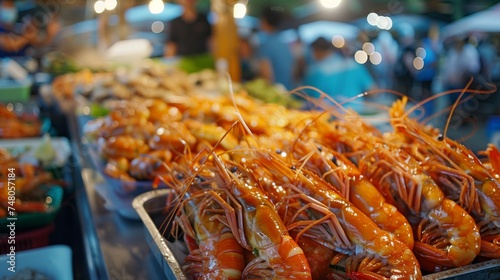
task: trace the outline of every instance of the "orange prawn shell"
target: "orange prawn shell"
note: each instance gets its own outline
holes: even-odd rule
[[[237,174],[229,173],[222,171],[226,176],[226,187],[236,199],[240,202],[243,209],[243,222],[245,235],[248,243],[258,255],[270,265],[275,277],[285,277],[299,279],[311,279],[311,271],[306,258],[302,250],[294,240],[290,237],[286,228],[274,207],[265,194],[258,187],[250,176],[246,180],[244,175],[241,171]],[[219,159],[215,156],[215,161],[219,169],[224,168]]]
[[[179,121],[183,118],[182,112],[176,107],[167,105],[164,101],[158,100],[153,100],[151,105],[148,107],[149,111],[149,121],[153,122],[153,123],[157,122],[162,123],[170,122]]]
[[[119,157],[123,157],[130,160],[145,152],[149,151],[149,146],[142,140],[133,138],[132,136],[118,136],[116,137],[112,137],[108,139],[100,138],[98,141],[99,149],[102,155],[106,158]]]
[[[163,125],[159,126],[153,136],[149,140],[149,145],[152,149],[156,150],[163,149],[171,149],[175,150],[182,151],[187,147],[192,147],[197,143],[197,139],[186,126],[183,122],[173,122]]]
[[[11,119],[16,119],[17,117],[17,116],[13,111],[8,109],[6,105],[0,104],[0,119],[3,121]]]

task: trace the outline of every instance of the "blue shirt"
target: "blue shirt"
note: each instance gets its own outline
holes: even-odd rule
[[[292,80],[294,61],[292,52],[289,46],[284,42],[283,42],[278,33],[274,33],[270,34],[267,34],[261,38],[262,42],[259,47],[259,59],[265,59],[269,61],[272,68],[273,75],[275,83],[279,83],[285,86],[289,90],[293,88]]]
[[[304,85],[317,88],[333,98],[338,102],[342,102],[359,94],[369,90],[374,86],[374,81],[370,74],[364,65],[358,64],[354,59],[345,57],[337,53],[334,53],[322,60],[314,63],[309,66],[304,79]],[[360,106],[356,104],[361,102],[353,102],[345,105],[359,111]],[[311,91],[307,91],[308,95],[315,97],[319,97],[319,93]]]

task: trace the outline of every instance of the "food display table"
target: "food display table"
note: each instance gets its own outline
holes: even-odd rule
[[[130,219],[123,216],[114,204],[110,207],[109,202],[102,198],[102,189],[107,187],[93,161],[87,143],[82,137],[82,129],[85,122],[85,109],[79,108],[75,101],[65,102],[59,101],[59,109],[67,122],[66,126],[74,148],[74,153],[78,163],[73,175],[78,182],[79,188],[78,198],[82,201],[78,206],[82,223],[82,230],[86,238],[85,245],[87,256],[94,276],[98,279],[164,279],[166,273],[165,263],[158,262],[158,254],[148,241],[146,228],[140,219]],[[439,273],[425,275],[423,279],[497,279],[496,275],[500,275],[500,260],[492,260],[482,263],[478,263]]]
[[[160,266],[151,253],[144,237],[144,227],[141,221],[124,218],[115,211],[110,211],[105,208],[105,202],[95,190],[95,185],[102,182],[99,176],[92,166],[80,140],[80,127],[74,114],[67,114],[67,118],[69,130],[74,146],[74,150],[80,160],[80,168],[75,176],[81,178],[81,199],[86,202],[82,210],[84,213],[82,222],[86,227],[87,245],[87,253],[93,256],[97,279],[164,279]]]

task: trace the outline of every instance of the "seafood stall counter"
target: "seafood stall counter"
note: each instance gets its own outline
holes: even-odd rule
[[[130,217],[111,208],[98,192],[99,188],[106,184],[99,172],[96,170],[84,141],[79,143],[77,152],[80,156],[81,162],[81,174],[88,199],[92,216],[92,222],[96,231],[106,268],[108,279],[171,279],[187,279],[185,275],[180,268],[182,264],[181,259],[186,256],[185,250],[182,246],[168,241],[164,236],[165,229],[160,230],[158,226],[163,223],[158,218],[158,205],[164,204],[166,200],[165,195],[169,191],[164,189],[145,193],[139,196],[132,202],[140,217]],[[422,279],[497,279],[500,274],[500,260],[491,260],[485,262],[472,264],[466,266],[432,274],[424,275]],[[81,117],[68,116],[70,131],[73,139],[81,139],[81,128],[85,119]]]
[[[286,207],[286,211],[302,211],[298,206],[305,202],[313,204],[311,215],[326,215],[328,224],[345,226],[328,227],[318,224],[318,230],[331,230],[331,244],[349,256],[353,263],[345,268],[346,275],[358,271],[357,263],[366,254],[374,254],[374,243],[380,244],[392,252],[389,256],[377,253],[377,261],[384,265],[384,269],[376,270],[387,277],[401,271],[402,278],[422,279],[422,271],[439,271],[453,267],[459,267],[441,272],[423,275],[424,279],[463,279],[470,277],[494,280],[500,271],[499,260],[483,261],[478,257],[480,245],[489,242],[489,232],[480,231],[476,223],[486,228],[489,216],[483,219],[478,205],[465,205],[472,214],[468,213],[454,201],[455,196],[446,197],[417,161],[423,155],[433,155],[434,164],[441,160],[452,166],[459,160],[472,164],[480,162],[465,161],[457,151],[462,149],[459,144],[446,139],[446,146],[437,131],[424,129],[403,113],[407,102],[404,98],[395,102],[390,111],[391,125],[398,129],[387,135],[355,119],[349,122],[336,121],[333,126],[327,118],[301,110],[292,110],[269,104],[252,105],[248,97],[240,95],[232,101],[243,108],[237,115],[253,128],[235,123],[233,103],[225,96],[209,96],[193,94],[192,98],[204,106],[202,111],[185,100],[173,99],[163,102],[157,99],[147,101],[147,111],[136,102],[124,103],[120,100],[112,104],[116,110],[101,118],[90,119],[91,106],[66,110],[69,129],[81,162],[81,174],[93,217],[88,221],[95,229],[109,279],[140,279],[183,278],[182,266],[185,256],[171,253],[186,253],[182,248],[171,248],[163,237],[167,230],[157,226],[165,221],[164,208],[157,223],[152,223],[140,204],[131,201],[155,186],[152,178],[163,178],[177,193],[192,170],[183,169],[184,165],[198,168],[203,176],[188,183],[194,191],[204,190],[206,180],[202,177],[209,173],[211,182],[234,182],[230,184],[212,184],[227,190],[215,188],[210,193],[219,203],[227,195],[238,199],[228,200],[228,205],[252,205],[244,209],[254,209],[257,204],[265,207],[277,226],[277,235],[295,245],[292,236],[281,234],[285,226],[279,213],[287,213],[271,206]],[[441,247],[425,237],[413,238],[413,230],[405,219],[412,219],[412,226],[420,225],[432,235],[440,225],[449,226],[447,219],[435,219],[440,212],[444,218],[459,216],[462,220],[453,220],[454,231],[462,243]],[[174,155],[190,155],[187,151],[205,152],[208,146],[230,152],[233,161],[215,154],[210,165],[185,164],[194,159],[187,156],[174,156],[179,162],[171,161]],[[265,187],[288,186],[274,196],[264,194],[252,174],[257,174],[276,184],[261,184]],[[395,218],[370,221],[368,216],[378,216],[369,210],[370,203],[383,205]],[[365,151],[355,159],[358,163],[357,167],[338,150],[354,150],[361,143]],[[243,153],[239,150],[230,150],[238,145],[238,132],[246,132],[248,149]],[[287,162],[284,155],[285,143],[292,143],[296,149],[290,151],[291,158],[312,160]],[[421,182],[427,183],[421,195],[435,195],[412,201],[413,191],[421,189]],[[397,212],[381,198],[383,190],[391,201],[401,201]],[[490,177],[485,167],[474,174],[481,182]],[[391,229],[403,239],[398,240],[381,228],[392,227],[391,223],[398,224],[397,229]],[[303,263],[297,273],[310,273],[304,254],[299,256]],[[205,193],[200,191],[187,202],[197,206]],[[446,165],[441,168],[426,169],[436,176],[445,176]],[[358,248],[356,241],[369,240],[373,234],[379,240]],[[393,189],[393,183],[402,181],[405,187],[388,192],[386,186]],[[336,148],[329,145],[331,136],[342,140]],[[268,112],[272,124],[257,116],[263,111]],[[247,241],[249,250],[268,249]],[[269,149],[251,148],[256,139]],[[344,232],[345,228],[361,233],[354,238]],[[417,154],[410,145],[426,145]],[[419,175],[402,177],[406,170],[412,170]],[[304,128],[302,118],[315,120]],[[326,208],[315,201],[331,201]],[[381,144],[396,140],[399,146]],[[196,215],[209,215],[218,211],[200,212]],[[432,205],[424,205],[426,199],[434,199]],[[436,150],[440,148],[446,148],[447,155]],[[236,196],[243,191],[254,195]],[[306,139],[296,138],[298,130]],[[313,137],[321,131],[325,137]],[[250,201],[245,201],[246,197],[259,197]],[[321,163],[324,168],[320,168],[311,162]],[[419,247],[410,255],[412,246]],[[345,267],[338,266],[334,270],[341,271]],[[176,105],[168,108],[165,102]],[[235,128],[234,134],[225,131]],[[259,133],[259,138],[254,138],[253,133]],[[455,253],[447,252],[452,246]],[[291,202],[292,197],[301,203]],[[301,221],[291,220],[300,226]],[[304,168],[294,168],[300,163]],[[313,126],[320,130],[308,130]],[[297,196],[305,192],[308,196]],[[475,158],[470,151],[469,158]],[[419,135],[412,138],[403,136]]]
[[[100,279],[148,279],[152,280],[161,279],[165,279],[164,274],[154,256],[144,237],[144,226],[142,222],[136,219],[128,219],[123,217],[116,211],[111,211],[106,208],[105,201],[96,191],[96,185],[103,183],[101,178],[92,165],[86,149],[81,142],[74,140],[81,139],[80,128],[77,117],[72,114],[67,114],[67,120],[70,135],[74,142],[75,152],[80,157],[81,175],[89,206],[90,216],[87,222],[92,224],[88,226],[94,228],[97,239],[97,244],[100,248],[101,258],[103,260],[106,273],[99,275]]]

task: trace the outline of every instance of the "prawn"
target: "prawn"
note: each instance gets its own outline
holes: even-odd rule
[[[303,251],[292,238],[277,213],[274,206],[269,199],[256,184],[249,183],[249,175],[243,168],[239,168],[233,163],[224,163],[219,157],[213,156],[218,173],[221,177],[219,186],[227,191],[233,198],[233,203],[238,203],[238,223],[233,228],[234,236],[239,235],[239,239],[243,247],[253,252],[257,257],[248,264],[243,273],[243,278],[256,276],[261,278],[284,279],[311,279],[311,270]]]
[[[414,239],[411,226],[405,217],[391,204],[386,202],[383,196],[373,185],[370,181],[363,177],[355,165],[342,154],[334,151],[322,146],[316,146],[310,142],[308,143],[298,140],[295,146],[295,154],[303,159],[303,166],[325,180],[338,189],[341,194],[355,205],[359,209],[373,220],[380,228],[393,233],[411,249],[413,248]]]
[[[141,154],[149,151],[149,146],[142,140],[133,138],[132,136],[128,136],[122,135],[123,136],[112,137],[107,139],[103,138],[98,138],[98,148],[100,152],[105,158],[122,157],[132,160]]]
[[[485,151],[481,151],[480,154],[486,155],[488,157],[489,163],[489,169],[492,174],[496,179],[500,179],[500,153],[499,149],[495,145],[490,143]]]
[[[446,193],[447,197],[455,201],[470,213],[474,218],[481,234],[481,248],[480,255],[489,257],[500,258],[500,196],[500,182],[496,177],[478,158],[475,154],[463,145],[440,134],[438,130],[423,125],[403,114],[403,110],[406,104],[406,98],[394,103],[390,111],[392,125],[396,133],[403,135],[405,147],[412,146],[417,148],[408,149],[414,155],[421,158],[422,166],[434,179]],[[491,150],[491,155],[494,156],[494,150]]]
[[[376,279],[394,278],[399,277],[410,279],[419,279],[421,275],[418,262],[408,246],[391,234],[382,230],[363,213],[340,195],[338,191],[313,173],[306,170],[287,166],[285,162],[274,153],[267,153],[260,150],[254,150],[258,155],[257,159],[248,163],[249,166],[254,166],[254,170],[263,169],[273,173],[273,183],[277,185],[290,188],[290,198],[300,198],[309,205],[315,205],[311,210],[325,214],[317,204],[318,202],[336,217],[337,223],[331,231],[330,241],[336,253],[330,265],[338,264],[340,260],[345,259],[347,265],[346,270],[347,276],[372,277]],[[288,226],[289,230],[300,227],[303,223],[299,221]],[[305,236],[313,237],[317,240],[323,240],[324,236],[318,239],[318,235],[309,234]],[[280,205],[287,206],[291,204],[288,200],[283,200]],[[371,260],[370,265],[365,265],[367,259]],[[309,225],[301,232],[305,232]],[[365,257],[354,257],[360,255]]]
[[[192,195],[184,207],[183,215],[188,216],[191,221],[189,224],[185,223],[181,223],[184,232],[190,237],[195,239],[197,244],[197,248],[191,248],[191,252],[186,258],[186,263],[183,268],[188,276],[194,279],[241,279],[242,274],[245,267],[245,262],[243,249],[224,220],[220,212],[224,211],[219,205],[221,198],[216,192],[202,192]]]
[[[421,265],[425,270],[432,271],[469,264],[478,255],[481,241],[478,227],[472,217],[461,207],[451,200],[445,198],[444,194],[432,179],[424,173],[415,159],[401,149],[391,149],[387,144],[376,144],[372,150],[366,154],[359,163],[359,170],[372,181],[379,191],[405,215],[412,224],[415,231],[415,245],[413,250],[419,260]]]
[[[415,239],[414,252],[425,270],[435,270],[436,262],[440,269],[447,267],[459,266],[470,263],[478,253],[480,240],[479,231],[474,219],[461,208],[448,201],[443,203],[444,195],[441,190],[430,177],[426,175],[416,160],[409,155],[385,142],[378,131],[366,124],[356,113],[330,124],[321,124],[321,130],[325,130],[328,137],[322,138],[331,140],[333,144],[327,142],[322,144],[328,147],[339,147],[348,152],[362,174],[368,178],[384,197],[386,201],[396,206],[399,211],[404,214],[412,226]],[[434,239],[422,238],[422,230],[427,230],[429,234],[434,234]],[[438,215],[439,211],[455,211],[447,214],[450,216]],[[427,223],[428,216],[433,217],[431,223]],[[454,217],[452,225],[447,217]],[[419,223],[426,227],[418,227]],[[421,248],[429,249],[424,252]]]
[[[156,188],[161,180],[177,192],[180,199],[174,207],[176,216],[175,221],[183,230],[186,243],[190,252],[186,258],[183,268],[189,278],[194,279],[240,279],[245,265],[245,260],[243,248],[235,237],[224,214],[224,209],[231,209],[224,199],[225,194],[212,190],[210,185],[213,180],[212,173],[203,167],[192,173],[194,163],[198,162],[199,157],[196,157],[188,167],[186,162],[172,164],[170,173],[175,176],[167,177],[158,174],[152,185]]]
[[[318,201],[311,198],[303,196],[286,181],[278,179],[275,174],[264,165],[260,163],[259,157],[261,152],[251,149],[244,150],[232,151],[232,159],[248,171],[253,176],[249,179],[254,181],[264,192],[274,204],[277,212],[284,223],[291,236],[301,247],[311,268],[313,279],[322,279],[335,272],[329,269],[329,264],[332,259],[344,254],[345,250],[349,245],[348,239],[340,226],[337,217],[331,211]]]

